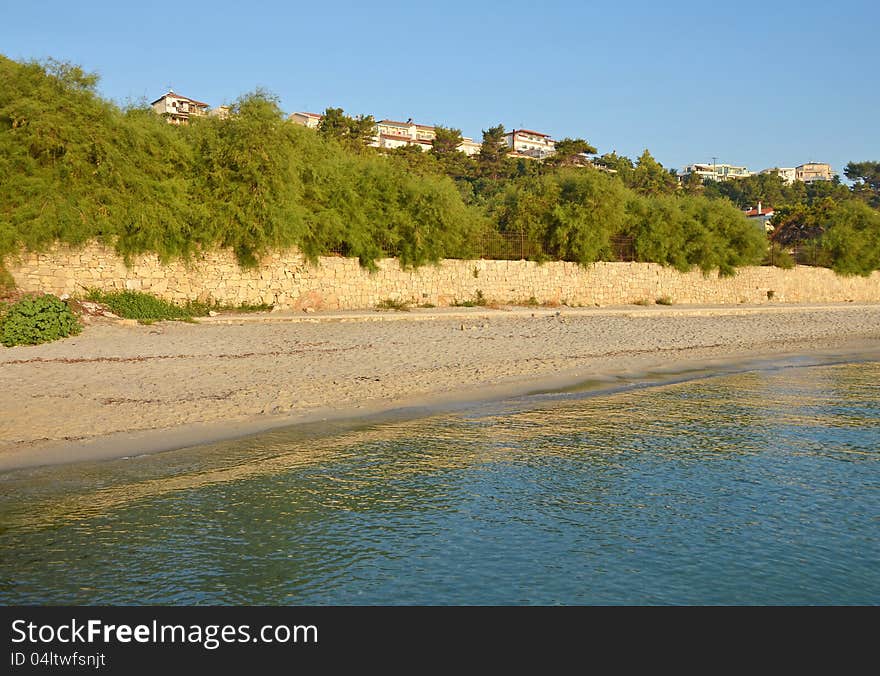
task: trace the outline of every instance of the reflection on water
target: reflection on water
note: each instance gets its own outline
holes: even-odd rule
[[[761,371],[596,396],[575,392],[539,396],[423,419],[340,425],[334,430],[301,428],[213,446],[116,461],[20,471],[0,476],[0,602],[5,603],[724,603],[880,603],[880,385],[880,363],[864,363]]]

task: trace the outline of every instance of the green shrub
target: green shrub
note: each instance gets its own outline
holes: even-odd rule
[[[782,269],[791,269],[795,267],[796,262],[790,251],[774,241],[769,247],[767,259],[769,264]]]
[[[849,202],[837,206],[830,214],[827,225],[827,229],[820,242],[823,249],[830,254],[832,269],[839,274],[868,276],[875,270],[880,269],[880,213],[859,202]]]
[[[111,312],[123,318],[136,320],[144,324],[162,320],[192,321],[193,316],[206,315],[211,307],[206,304],[193,301],[182,307],[146,293],[133,291],[105,292],[95,289],[90,289],[87,295],[87,299],[105,305]]]
[[[395,299],[387,298],[379,302],[376,306],[376,310],[390,310],[408,312],[410,308],[407,302]]]
[[[484,307],[488,305],[488,301],[481,290],[477,290],[473,299],[460,301],[456,300],[452,303],[451,307]]]
[[[43,296],[25,297],[8,307],[0,319],[0,342],[7,347],[18,345],[32,345],[48,342],[79,333],[81,329],[78,319],[65,302],[54,296],[48,294]]]

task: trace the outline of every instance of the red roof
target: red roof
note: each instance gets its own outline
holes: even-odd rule
[[[323,115],[314,113],[306,112],[294,112],[296,113],[292,113],[292,115],[299,115],[316,118],[323,118]]]
[[[395,125],[397,126],[408,127],[414,124],[410,122],[401,122],[389,120],[379,120],[379,124]]]
[[[751,209],[744,212],[747,217],[755,217],[769,215],[773,214],[775,210],[769,207],[767,208],[762,208],[759,214],[758,207]]]

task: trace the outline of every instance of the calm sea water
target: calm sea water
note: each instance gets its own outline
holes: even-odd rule
[[[880,603],[880,363],[869,362],[761,370],[599,395],[578,392],[532,397],[429,417],[292,430],[206,447],[131,459],[14,472],[0,476],[0,601],[4,604],[494,604],[669,603]]]

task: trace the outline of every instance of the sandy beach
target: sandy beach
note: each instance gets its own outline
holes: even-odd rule
[[[749,360],[834,351],[880,353],[880,304],[814,306],[555,308],[458,308],[379,313],[220,315],[192,324],[168,322],[145,326],[110,320],[95,320],[77,337],[39,346],[0,349],[0,470],[158,451],[243,435],[308,420],[363,415],[397,408],[499,398],[543,388],[637,374],[656,373]]]

